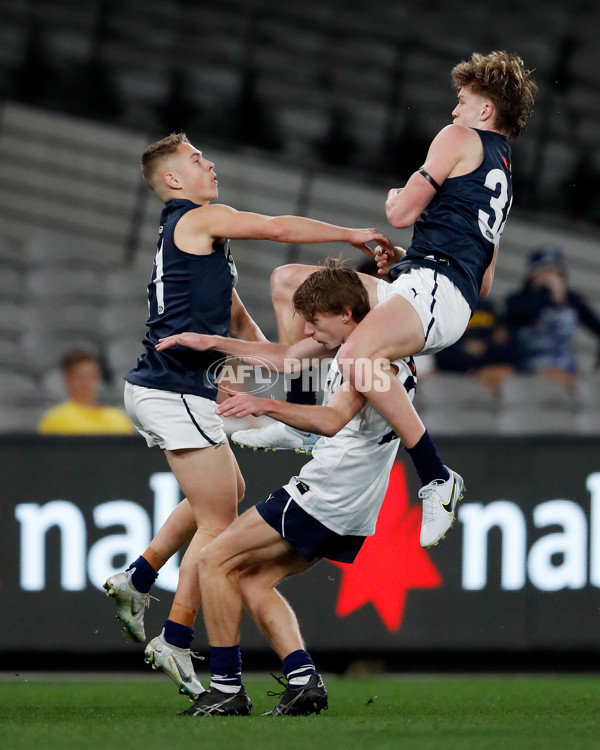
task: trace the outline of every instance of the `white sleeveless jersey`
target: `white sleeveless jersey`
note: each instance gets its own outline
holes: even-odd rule
[[[375,531],[376,520],[386,492],[390,474],[400,442],[392,429],[376,409],[368,402],[334,437],[320,437],[313,450],[312,459],[283,487],[305,511],[331,530],[341,535],[371,536]],[[404,386],[412,400],[415,392],[416,374],[412,357],[393,362],[398,368],[397,377]],[[324,405],[341,384],[343,379],[335,358],[329,370],[324,391]]]

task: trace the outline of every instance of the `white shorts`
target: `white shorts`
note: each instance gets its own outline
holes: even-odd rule
[[[127,413],[137,430],[146,440],[149,447],[157,446],[165,450],[200,448],[219,445],[227,441],[221,418],[215,413],[216,405],[214,401],[199,396],[149,388],[132,384],[126,381],[124,391],[124,404]]]
[[[471,316],[471,310],[466,300],[453,282],[445,275],[429,268],[418,267],[400,275],[394,282],[390,283],[380,280],[377,287],[378,299],[381,302],[393,294],[397,294],[405,298],[413,307],[420,317],[425,335],[425,344],[419,355],[432,354],[445,348],[456,342],[463,334]]]

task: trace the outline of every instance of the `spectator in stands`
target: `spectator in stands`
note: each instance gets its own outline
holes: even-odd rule
[[[572,387],[574,383],[577,366],[574,337],[577,324],[581,323],[600,339],[600,317],[585,301],[582,296],[568,288],[565,256],[558,246],[547,244],[536,249],[530,254],[526,269],[526,276],[522,290],[509,296],[506,303],[506,318],[513,331],[517,353],[517,366],[520,371],[544,375]]]
[[[494,305],[489,299],[480,299],[463,336],[454,344],[435,354],[435,364],[438,371],[464,374],[479,380],[496,395],[503,379],[514,372],[516,365],[516,352],[513,338],[503,319],[497,313]]]
[[[104,406],[99,403],[98,394],[102,379],[102,372],[99,359],[94,353],[80,349],[75,349],[66,353],[61,360],[61,369],[64,383],[68,396],[66,401],[51,409],[42,417],[38,425],[38,432],[44,434],[78,435],[105,434],[127,434],[134,433],[135,429],[124,411],[110,406]]]

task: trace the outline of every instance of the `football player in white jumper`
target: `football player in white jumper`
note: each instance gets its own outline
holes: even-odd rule
[[[184,714],[192,716],[219,715],[249,715],[252,705],[242,683],[239,640],[242,608],[246,607],[282,661],[283,689],[279,702],[268,715],[307,715],[328,708],[327,692],[302,639],[295,613],[275,588],[282,579],[306,571],[324,557],[341,562],[353,562],[367,536],[373,534],[399,444],[387,422],[344,378],[343,343],[370,309],[368,294],[357,273],[338,261],[332,261],[304,281],[294,296],[295,309],[305,319],[306,338],[291,346],[240,341],[185,332],[162,340],[159,348],[181,345],[199,349],[216,348],[251,363],[252,355],[271,362],[276,370],[285,371],[286,362],[336,355],[329,368],[323,406],[296,404],[243,394],[234,395],[217,408],[223,416],[269,415],[287,424],[321,435],[309,462],[288,483],[239,517],[229,528],[202,550],[199,560],[203,610],[210,647],[211,688],[201,694]],[[412,359],[392,362],[397,377],[412,399],[417,381]]]

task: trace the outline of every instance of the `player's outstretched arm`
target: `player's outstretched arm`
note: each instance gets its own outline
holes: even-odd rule
[[[279,372],[291,371],[301,366],[304,360],[308,366],[312,366],[312,359],[323,359],[332,355],[332,351],[308,337],[292,345],[275,343],[267,341],[246,341],[214,335],[202,334],[191,332],[182,332],[159,340],[155,348],[159,351],[175,346],[184,346],[200,351],[215,349],[245,362],[263,367],[269,365],[271,370]]]
[[[341,429],[358,413],[365,403],[365,398],[345,382],[331,397],[327,406],[295,404],[271,399],[261,398],[247,394],[236,394],[219,405],[216,412],[225,417],[243,417],[251,415],[258,416],[266,415],[298,429],[330,437],[334,435]]]
[[[263,359],[274,365],[273,369],[279,372],[279,364],[282,367],[288,349],[287,345],[263,341],[247,341],[215,335],[201,334],[190,332],[183,332],[160,339],[155,348],[160,351],[176,346],[184,346],[199,351],[205,351],[209,349],[216,349],[228,355],[253,364],[261,364]]]
[[[304,217],[290,215],[280,216],[269,216],[250,212],[238,211],[229,206],[218,204],[214,204],[189,213],[185,225],[185,235],[207,235],[216,238],[268,240],[285,243],[308,244],[323,242],[348,242],[369,256],[373,253],[366,243],[373,242],[390,249],[393,245],[387,237],[374,228],[347,228]]]

